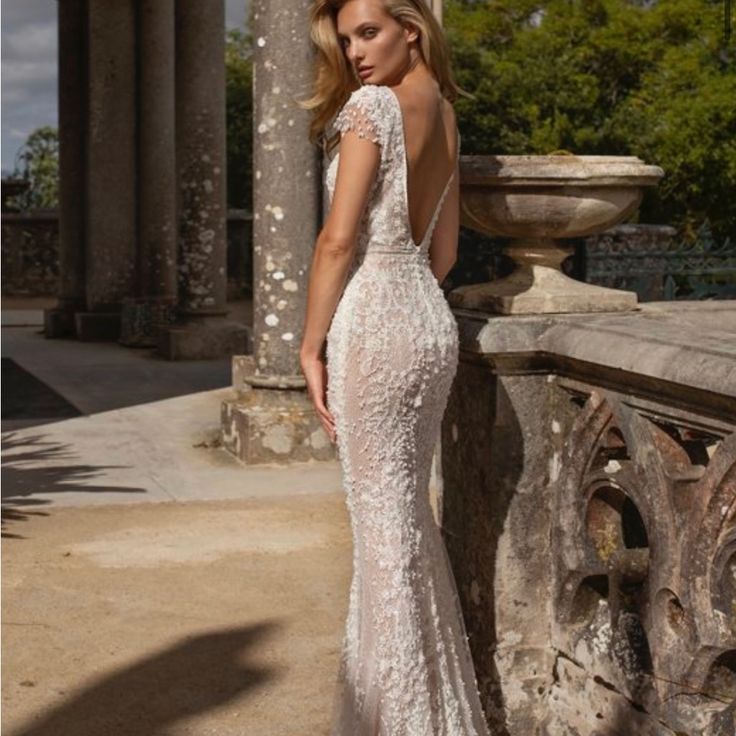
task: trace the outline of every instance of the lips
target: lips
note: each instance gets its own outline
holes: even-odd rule
[[[363,67],[358,69],[359,75],[362,77],[368,76],[372,71],[373,67]]]

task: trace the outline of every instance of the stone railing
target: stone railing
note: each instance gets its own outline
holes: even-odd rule
[[[458,584],[481,691],[492,732],[509,736],[652,735],[728,736],[736,730],[736,303],[722,302],[647,303],[635,311],[607,314],[497,315],[455,308],[461,335],[461,360],[442,426],[440,520]]]
[[[2,212],[2,295],[7,296],[51,296],[56,295],[59,275],[58,248],[58,216],[56,210],[47,210],[28,213]]]

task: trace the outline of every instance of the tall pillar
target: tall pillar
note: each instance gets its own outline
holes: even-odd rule
[[[177,296],[177,241],[176,159],[175,124],[175,0],[138,0],[138,184],[138,242],[136,292],[124,300],[121,341],[125,345],[152,346],[157,345],[157,327],[174,321]]]
[[[298,355],[305,308],[308,274],[315,241],[320,228],[321,182],[318,149],[308,142],[309,114],[295,103],[310,94],[313,49],[307,32],[310,0],[254,0],[254,183],[253,220],[254,262],[254,356],[234,356],[234,385],[239,399],[223,403],[223,443],[244,462],[251,463],[333,458],[335,453],[306,394]]]
[[[132,293],[136,275],[136,106],[135,9],[133,4],[103,0],[87,0],[88,16],[88,129],[86,152],[86,312],[76,314],[76,328],[79,339],[118,339],[120,328],[120,311],[123,298]]]
[[[226,320],[226,225],[227,211],[226,188],[225,35],[224,0],[177,0],[175,20],[176,102],[176,149],[178,173],[179,225],[178,272],[179,312],[183,323],[160,332],[159,352],[169,359],[207,358],[244,351],[247,344],[247,330],[244,325]]]
[[[56,307],[45,310],[45,337],[58,337],[74,335],[74,315],[85,308],[85,157],[87,77],[86,51],[87,35],[85,0],[59,0],[57,5],[58,21],[58,90],[60,187],[59,192],[59,293]]]

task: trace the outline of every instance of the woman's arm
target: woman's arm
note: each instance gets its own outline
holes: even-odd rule
[[[339,158],[334,191],[329,214],[317,239],[309,275],[306,313],[300,355],[307,358],[321,355],[329,325],[340,298],[354,254],[359,226],[380,161],[380,147],[368,138],[363,138],[354,130],[343,132],[339,146]]]
[[[300,362],[307,385],[308,394],[325,429],[332,442],[336,441],[335,421],[326,404],[327,373],[324,354],[326,335],[341,295],[354,254],[359,227],[380,162],[380,143],[374,128],[368,125],[342,131],[334,192],[328,216],[317,239],[309,274],[306,312],[300,354]],[[355,113],[352,120],[360,120],[359,114]]]

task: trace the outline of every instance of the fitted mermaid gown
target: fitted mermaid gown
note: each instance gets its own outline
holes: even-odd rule
[[[402,111],[395,93],[388,86],[366,85],[354,91],[332,123],[341,133],[351,129],[379,145],[382,158],[360,226],[355,257],[327,334],[327,404],[335,419],[337,453],[341,464],[353,539],[353,569],[347,620],[334,696],[331,736],[488,736],[457,592],[445,546],[431,511],[428,490],[432,459],[458,358],[458,325],[430,268],[427,250],[453,175],[448,180],[422,243],[414,244],[409,223],[406,158]],[[334,191],[339,153],[327,167],[326,180],[330,202]]]

